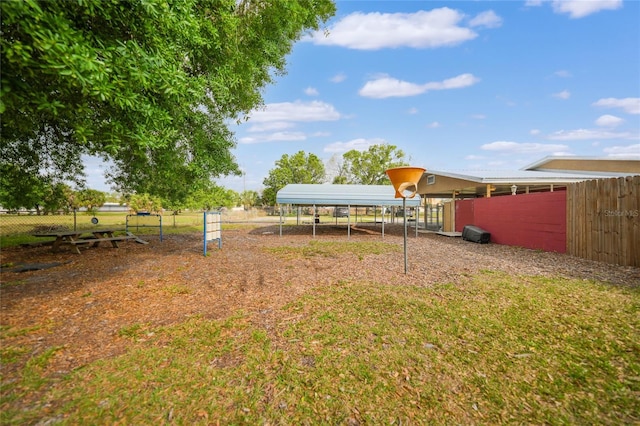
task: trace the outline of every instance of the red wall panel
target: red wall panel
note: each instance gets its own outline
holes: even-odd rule
[[[475,199],[468,199],[456,201],[455,208],[456,215],[455,218],[455,227],[456,231],[461,232],[465,225],[474,225],[474,203]]]
[[[566,249],[566,191],[561,191],[501,196],[460,201],[460,209],[456,208],[456,214],[460,213],[461,217],[456,216],[456,231],[461,232],[464,225],[473,224],[491,233],[491,241],[495,243],[564,253]]]

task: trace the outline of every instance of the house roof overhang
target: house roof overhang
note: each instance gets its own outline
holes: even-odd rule
[[[567,156],[547,156],[522,168],[521,170],[538,171],[551,171],[557,173],[572,173],[579,172],[599,174],[603,176],[619,175],[621,173],[628,175],[640,175],[640,160],[637,156],[628,158],[622,157],[589,157]]]
[[[418,192],[425,198],[451,198],[455,192],[457,198],[486,196],[488,187],[492,195],[511,194],[513,185],[519,188],[527,188],[532,192],[550,189],[552,187],[565,187],[569,184],[592,179],[599,179],[604,176],[598,173],[556,172],[523,170],[511,171],[484,171],[462,172],[436,171],[432,170],[425,172],[418,185]],[[607,177],[616,177],[627,175],[619,173],[610,173]]]

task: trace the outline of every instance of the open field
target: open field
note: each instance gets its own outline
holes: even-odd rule
[[[201,233],[169,234],[163,243],[154,235],[145,236],[151,244],[123,243],[118,250],[110,247],[86,248],[81,255],[51,252],[49,247],[15,247],[2,250],[0,346],[2,382],[0,390],[0,423],[5,424],[419,424],[494,424],[498,423],[557,424],[632,424],[640,422],[640,271],[565,256],[491,244],[481,245],[429,234],[409,238],[409,274],[403,274],[401,227],[390,225],[383,240],[376,226],[355,226],[348,241],[345,228],[322,224],[312,240],[310,227],[286,226],[282,239],[273,224],[224,224],[222,249],[203,257]],[[58,267],[17,273],[20,263],[54,264]]]

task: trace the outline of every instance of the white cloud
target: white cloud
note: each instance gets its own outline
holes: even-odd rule
[[[481,80],[469,73],[465,73],[455,77],[438,82],[427,83],[425,86],[426,90],[437,90],[454,89],[467,87],[475,84]]]
[[[563,14],[564,13],[569,14],[570,18],[575,19],[582,18],[595,13],[605,10],[615,10],[621,8],[623,4],[622,0],[553,0],[552,6],[555,13]]]
[[[556,98],[564,100],[569,99],[571,95],[569,91],[565,90],[562,91],[557,93],[554,93],[552,96]]]
[[[496,28],[501,26],[503,21],[493,10],[489,10],[481,13],[469,21],[469,25],[472,27],[477,27]]]
[[[417,108],[413,107],[411,108],[407,111],[408,114],[413,115],[417,114],[419,112]]]
[[[297,102],[274,103],[268,104],[262,109],[253,111],[249,121],[252,125],[248,130],[252,135],[238,139],[240,144],[251,144],[280,141],[304,141],[309,137],[306,133],[298,131],[285,131],[296,126],[296,122],[334,121],[341,118],[340,114],[335,110],[333,106],[319,101],[305,102],[295,101]],[[315,132],[311,137],[322,137],[330,134],[326,132]]]
[[[422,85],[403,81],[388,77],[383,77],[366,83],[360,90],[359,93],[362,96],[374,98],[400,97],[420,95],[426,91]]]
[[[608,156],[617,157],[631,157],[636,158],[636,157],[640,159],[640,144],[633,144],[635,145],[623,146],[615,146],[608,148],[604,148],[603,150]]]
[[[306,135],[301,132],[274,132],[276,133],[266,134],[250,137],[245,137],[240,139],[238,143],[245,144],[251,144],[267,142],[284,141],[302,141],[307,139]]]
[[[441,127],[441,124],[439,122],[435,121],[433,122],[428,124],[427,127],[430,128],[437,128]]]
[[[338,73],[329,80],[334,83],[338,83],[343,82],[347,78],[346,74],[342,73]]]
[[[403,81],[389,77],[381,77],[368,82],[360,89],[359,93],[361,96],[380,99],[391,97],[405,97],[419,95],[431,90],[441,90],[463,88],[476,84],[480,79],[468,73],[438,82],[431,82],[424,84],[419,84]]]
[[[303,122],[334,121],[342,118],[332,105],[319,101],[304,102],[298,101],[293,102],[275,103],[267,104],[263,109],[255,110],[250,114],[250,122],[257,122],[259,123],[276,121],[281,122]]]
[[[592,104],[592,106],[596,106],[606,108],[620,108],[624,111],[629,114],[640,114],[640,98],[602,98]]]
[[[318,96],[319,94],[318,90],[315,88],[311,87],[307,87],[304,91],[305,94],[309,96]]]
[[[557,77],[566,78],[572,77],[571,73],[569,71],[565,70],[559,70],[554,73]]]
[[[542,132],[538,129],[531,129],[529,133],[532,135],[537,135],[541,133]]]
[[[385,48],[410,47],[417,48],[434,48],[446,46],[454,46],[473,39],[478,36],[474,31],[459,24],[464,18],[464,13],[444,7],[427,11],[420,11],[413,13],[367,13],[357,12],[347,15],[330,27],[328,36],[322,31],[316,31],[309,40],[320,45],[335,45],[353,49],[368,50],[375,50]],[[498,16],[492,19],[484,18],[487,22],[497,22]]]
[[[483,120],[487,118],[486,115],[482,114],[473,114],[471,117],[471,118],[479,120]]]
[[[383,139],[379,138],[369,139],[360,138],[345,142],[336,142],[328,145],[324,148],[323,152],[334,153],[343,153],[351,150],[366,151],[370,146],[375,145],[379,145],[387,142]]]
[[[520,143],[508,141],[497,141],[491,143],[482,145],[480,149],[491,151],[506,153],[550,153],[565,152],[570,148],[566,145],[554,144],[526,143]]]
[[[575,19],[582,18],[594,13],[604,10],[615,10],[621,8],[623,4],[622,0],[526,0],[525,5],[531,7],[540,6],[545,3],[551,3],[554,12],[558,14],[569,14],[570,18]]]
[[[568,131],[562,130],[553,133],[546,138],[550,140],[573,141],[580,140],[603,139],[618,139],[631,137],[630,133],[626,132],[622,133],[618,133],[596,129],[597,130],[587,129],[577,129]]]
[[[290,128],[294,126],[294,124],[289,122],[282,122],[277,121],[273,122],[267,122],[253,125],[247,130],[250,132],[266,132],[282,130]]]
[[[624,121],[623,119],[612,115],[601,115],[595,122],[596,125],[604,127],[615,127],[623,123]]]

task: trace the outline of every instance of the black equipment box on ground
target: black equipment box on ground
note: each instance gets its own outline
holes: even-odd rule
[[[462,236],[463,240],[467,240],[473,242],[485,244],[490,242],[490,233],[478,227],[471,225],[466,225],[463,229]]]

